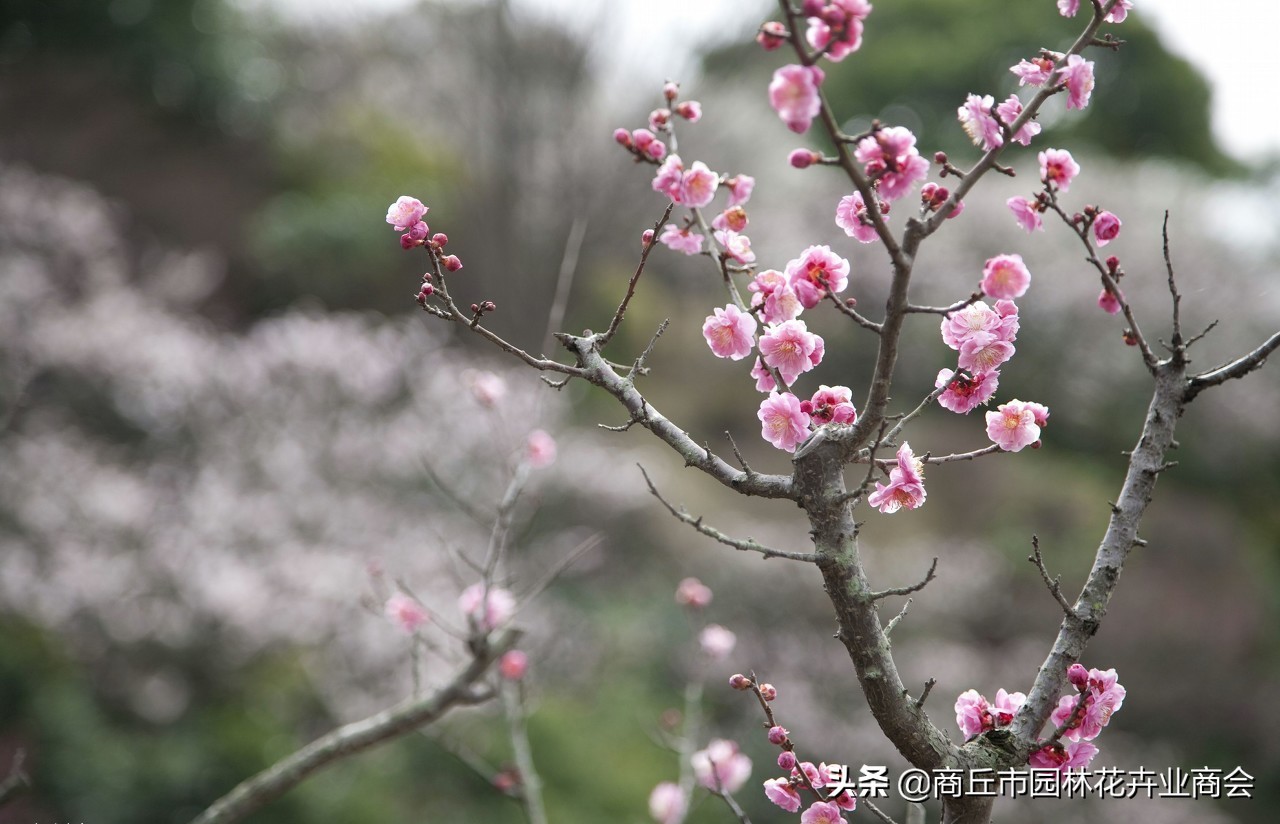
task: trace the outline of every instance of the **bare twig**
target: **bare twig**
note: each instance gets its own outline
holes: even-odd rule
[[[532,757],[532,751],[527,732],[527,718],[524,705],[523,682],[503,679],[500,690],[516,767],[520,777],[521,790],[520,798],[530,824],[548,824],[542,797],[542,783]]]
[[[654,225],[652,237],[644,244],[639,262],[636,270],[629,281],[626,293],[619,305],[606,331],[597,337],[597,346],[602,349],[612,338],[616,332],[634,295],[638,281],[642,273],[649,254],[658,241],[659,233],[662,227],[668,220],[675,205],[673,202],[668,204],[662,216]]]
[[[947,316],[975,303],[982,299],[983,295],[982,291],[975,291],[967,298],[947,306],[927,306],[908,304],[903,311],[907,313],[922,313],[937,314]]]
[[[1026,559],[1037,567],[1045,584],[1068,618],[1073,620],[1077,618],[1071,605],[1062,594],[1060,582],[1060,576],[1051,578],[1043,559],[1038,541],[1038,536],[1032,535],[1033,554]]]
[[[924,398],[916,408],[901,418],[884,439],[888,443],[895,444],[898,436],[909,422],[918,416],[946,390],[947,384],[945,383],[941,386],[936,388]]]
[[[542,344],[543,351],[550,349],[553,342],[553,333],[562,325],[572,285],[576,272],[578,260],[587,225],[587,217],[579,216],[574,219],[567,238],[558,275],[556,288]]]
[[[866,318],[859,313],[846,301],[842,301],[833,293],[828,290],[825,295],[836,307],[839,311],[852,319],[859,325],[879,335],[882,329],[881,324],[877,323]]]
[[[632,379],[637,374],[643,375],[648,373],[648,369],[645,364],[648,358],[651,354],[658,340],[668,327],[670,323],[670,318],[663,320],[648,343],[645,348],[637,358],[627,374],[628,379]]]
[[[1171,261],[1168,226],[1169,220],[1169,211],[1165,209],[1162,227],[1162,242],[1163,258],[1166,266],[1168,287],[1172,302],[1172,334],[1171,338],[1175,357],[1185,357],[1185,347],[1182,335],[1180,310],[1181,296],[1177,289],[1174,271]]]
[[[917,584],[905,587],[887,589],[871,593],[869,597],[872,601],[881,600],[888,597],[907,595],[921,590],[926,586],[935,578],[938,558],[934,557],[924,579]]]
[[[884,628],[884,633],[887,637],[897,626],[905,616],[911,604],[913,599],[908,598],[899,612]]]
[[[643,466],[639,466],[650,491],[675,518],[691,526],[699,532],[723,544],[742,551],[758,552],[766,558],[774,557],[811,563],[817,559],[812,553],[800,553],[774,549],[749,539],[735,539],[711,527],[704,525],[702,517],[694,517],[682,508],[678,509],[664,498],[658,491]]]

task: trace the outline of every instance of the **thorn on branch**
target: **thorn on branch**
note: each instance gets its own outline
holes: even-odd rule
[[[1038,536],[1032,535],[1033,554],[1028,557],[1028,561],[1034,563],[1039,571],[1043,581],[1050,592],[1061,607],[1069,620],[1076,620],[1077,616],[1069,603],[1061,593],[1060,576],[1051,578],[1043,560],[1038,541]]]

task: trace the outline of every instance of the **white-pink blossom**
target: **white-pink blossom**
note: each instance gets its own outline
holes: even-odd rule
[[[545,468],[554,463],[557,453],[556,443],[553,437],[544,430],[536,429],[529,434],[526,444],[525,458],[527,463],[531,468],[538,469]]]
[[[653,190],[665,194],[674,202],[680,203],[680,190],[684,172],[683,164],[679,155],[671,154],[666,159],[659,167],[651,184]]]
[[[684,819],[687,808],[687,803],[684,793],[675,782],[661,782],[654,787],[649,797],[649,811],[651,816],[657,824],[677,824]]]
[[[976,301],[944,317],[940,325],[943,341],[952,349],[961,350],[966,342],[976,339],[988,343],[984,336],[1011,343],[1015,340],[1018,329],[1017,306],[1010,301],[998,301],[996,310],[982,301]]]
[[[1001,121],[1007,126],[1011,126],[1022,113],[1023,105],[1017,95],[1012,95],[996,107],[996,112]],[[1041,125],[1033,119],[1029,119],[1012,135],[1012,140],[1024,146],[1028,146],[1030,142],[1041,130]]]
[[[1121,23],[1127,18],[1128,12],[1132,9],[1133,5],[1132,0],[1119,0],[1109,13],[1105,16],[1104,21],[1112,23]]]
[[[386,616],[406,633],[412,634],[429,620],[429,616],[425,608],[415,599],[402,592],[396,592],[387,601],[384,609]]]
[[[705,207],[713,199],[719,184],[719,176],[708,168],[702,161],[695,161],[690,168],[683,173],[679,190],[679,197],[675,202],[695,208]]]
[[[999,406],[997,410],[986,412],[987,433],[991,440],[1004,451],[1017,452],[1039,440],[1040,436],[1040,428],[1036,423],[1035,412],[1020,401],[1015,399]]]
[[[799,399],[789,392],[780,394],[774,391],[760,405],[757,416],[762,424],[762,437],[776,448],[792,453],[809,435],[810,416],[802,412]]]
[[[1065,83],[1068,92],[1067,109],[1083,109],[1088,105],[1095,82],[1094,73],[1094,65],[1093,61],[1087,61],[1078,55],[1073,54],[1068,57],[1067,64],[1058,71],[1058,78],[1060,83]]]
[[[967,414],[975,408],[986,403],[994,394],[998,386],[999,371],[995,370],[988,372],[971,375],[964,373],[958,374],[949,369],[944,368],[939,372],[935,382],[936,388],[947,387],[938,397],[938,402],[942,407],[959,414]]]
[[[1043,57],[1038,57],[1031,60],[1022,60],[1016,65],[1010,68],[1010,71],[1019,77],[1019,86],[1028,85],[1039,87],[1050,80],[1053,72],[1053,61]]]
[[[1008,198],[1007,204],[1019,224],[1028,232],[1032,232],[1036,230],[1043,230],[1043,222],[1036,203],[1020,196]]]
[[[688,255],[695,255],[700,253],[705,239],[703,235],[694,232],[689,228],[680,228],[674,224],[668,224],[659,237],[659,241],[674,251],[678,251]]]
[[[764,781],[764,792],[769,800],[787,812],[797,812],[800,808],[802,801],[798,791],[787,778],[772,778]]]
[[[792,385],[799,375],[814,368],[821,360],[823,342],[821,338],[808,330],[804,320],[791,320],[767,327],[759,342],[759,351],[767,366],[777,369],[786,385]]]
[[[467,372],[464,377],[475,400],[486,408],[493,408],[505,397],[507,389],[505,381],[495,373],[485,370]]]
[[[728,179],[725,184],[729,192],[728,208],[743,205],[750,199],[756,181],[754,177],[744,174],[738,174]]]
[[[714,790],[723,790],[731,793],[739,790],[750,776],[752,764],[749,758],[741,753],[736,742],[720,739],[710,741],[706,749],[695,752],[691,757],[691,763],[696,779],[701,786]]]
[[[980,333],[970,337],[963,342],[959,350],[958,367],[972,373],[991,372],[1010,359],[1016,352],[1013,344],[989,334]]]
[[[847,820],[843,818],[841,809],[833,803],[821,801],[817,801],[801,814],[800,824],[844,824]]]
[[[716,308],[713,315],[706,317],[703,327],[703,335],[712,351],[718,357],[739,360],[750,354],[754,347],[754,335],[758,325],[755,317],[748,313],[741,312],[735,304],[728,304],[723,309]]]
[[[966,102],[957,111],[959,121],[972,142],[984,151],[988,151],[1003,144],[1003,137],[1000,124],[990,112],[995,103],[992,95],[980,96],[972,93],[967,96]]]
[[[1073,17],[1078,13],[1080,0],[1057,0],[1057,6],[1061,15],[1065,17]]]
[[[477,582],[464,590],[459,597],[458,604],[460,611],[484,631],[490,631],[507,623],[514,615],[516,608],[516,600],[510,591],[493,585],[486,586],[483,582]]]
[[[772,392],[778,387],[772,374],[758,356],[750,373],[751,377],[756,378],[756,390],[762,392]]]
[[[848,261],[836,254],[827,245],[815,245],[805,249],[798,258],[789,261],[786,267],[786,273],[794,290],[805,308],[813,308],[822,300],[827,291],[837,294],[845,290],[850,269]]]
[[[837,206],[835,218],[836,225],[843,229],[848,235],[853,237],[862,243],[871,243],[878,239],[877,230],[867,215],[867,209],[863,196],[856,190],[853,194],[842,197]],[[887,203],[880,208],[882,212],[887,211]]]
[[[897,464],[890,472],[890,484],[886,486],[877,480],[874,491],[868,496],[868,503],[882,513],[891,514],[903,507],[914,509],[922,505],[926,498],[926,491],[923,484],[923,462],[914,456],[907,442],[904,442],[897,452]]]
[[[992,728],[989,704],[986,698],[973,689],[969,689],[957,697],[954,707],[957,725],[966,740]]]
[[[418,199],[408,196],[401,196],[389,207],[386,217],[386,222],[392,225],[396,231],[402,231],[419,222],[425,215],[429,208],[423,205]]]
[[[756,255],[751,249],[749,236],[735,231],[726,229],[714,231],[715,240],[723,247],[725,253],[731,258],[741,264],[750,264],[756,260]]]
[[[733,632],[718,624],[709,624],[700,631],[698,638],[699,645],[705,655],[716,660],[723,660],[731,654],[736,644],[736,636]]]
[[[984,265],[981,286],[983,292],[988,296],[999,299],[1015,299],[1023,296],[1029,287],[1031,276],[1020,254],[1001,254],[987,260]]]
[[[748,285],[748,290],[752,292],[752,307],[762,306],[761,315],[765,324],[777,324],[797,318],[804,308],[785,274],[775,270],[770,269],[759,272]]]
[[[729,207],[712,219],[712,228],[719,230],[728,230],[736,232],[742,232],[748,224],[748,217],[745,210],[740,205]]]
[[[820,87],[824,79],[824,72],[818,67],[793,64],[776,69],[768,89],[770,104],[790,130],[797,133],[806,132],[821,109]]]

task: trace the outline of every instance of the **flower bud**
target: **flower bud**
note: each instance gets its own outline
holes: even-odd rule
[[[668,81],[663,85],[663,94],[666,100],[670,103],[675,101],[679,93],[679,86],[676,82]]]
[[[772,51],[781,47],[786,41],[788,32],[782,23],[775,21],[768,21],[762,25],[756,37],[757,42],[765,51]]]
[[[459,258],[455,255],[450,255],[444,257],[441,261],[442,264],[447,271],[455,272],[463,268],[463,265]]]
[[[942,151],[937,151],[934,156],[934,160],[935,164],[940,165],[946,165],[948,161],[948,157],[946,153]]]
[[[760,696],[767,702],[771,702],[777,698],[777,689],[772,685],[767,683],[759,685]]]
[[[433,234],[430,243],[437,248],[443,248],[448,242],[447,234],[440,232]]]
[[[790,153],[788,161],[792,167],[799,169],[803,169],[821,160],[821,155],[811,150],[803,149],[796,149]]]
[[[616,142],[620,145],[630,147],[632,140],[630,133],[624,128],[619,128],[614,131],[613,135]]]
[[[692,123],[696,123],[702,117],[702,111],[700,103],[696,101],[686,101],[679,104],[675,110],[676,114]]]
[[[768,739],[770,743],[780,747],[787,739],[789,731],[780,726],[773,726],[768,731]]]
[[[1069,681],[1077,690],[1082,691],[1088,687],[1089,677],[1087,669],[1082,665],[1078,663],[1074,663],[1067,669],[1067,677]]]
[[[647,228],[642,234],[642,244],[647,246],[653,242],[654,234],[653,230]]]
[[[528,655],[520,650],[510,650],[502,656],[499,662],[499,672],[501,677],[509,681],[519,681],[523,679],[528,669]]]
[[[779,754],[777,761],[778,766],[785,771],[794,769],[797,762],[794,753],[790,751],[784,751]]]
[[[729,684],[732,689],[743,691],[751,688],[752,682],[748,677],[740,673],[732,675],[729,680]]]

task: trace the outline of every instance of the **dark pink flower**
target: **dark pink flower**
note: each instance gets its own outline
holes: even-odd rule
[[[691,123],[695,123],[702,117],[702,109],[700,103],[696,101],[683,101],[676,106],[675,113]]]
[[[751,377],[756,378],[756,387],[757,391],[766,392],[772,392],[778,387],[772,374],[765,366],[761,359],[757,357],[754,365],[750,373]]]
[[[938,397],[939,405],[955,413],[966,414],[981,405],[985,404],[994,394],[998,386],[999,371],[995,370],[970,376],[964,373],[957,374],[949,369],[941,369],[936,379],[935,387],[947,387]]]
[[[1109,211],[1102,211],[1094,218],[1093,227],[1098,247],[1103,247],[1118,236],[1121,226],[1121,222],[1119,218]]]
[[[777,69],[768,88],[770,104],[791,131],[803,134],[822,108],[819,90],[824,79],[824,72],[816,66],[807,67],[794,63]]]
[[[1069,151],[1051,148],[1040,152],[1038,156],[1040,167],[1041,180],[1047,184],[1053,184],[1062,192],[1068,192],[1071,181],[1080,173],[1080,167],[1074,160]]]
[[[499,673],[502,678],[509,681],[521,681],[528,671],[528,657],[526,653],[520,650],[510,650],[501,657],[499,664]]]
[[[1099,295],[1097,302],[1099,307],[1109,314],[1118,314],[1122,309],[1121,298],[1122,300],[1122,293],[1118,294],[1105,286]]]
[[[809,435],[810,416],[801,411],[800,402],[793,394],[772,392],[761,404],[757,415],[762,424],[762,437],[776,448],[792,453]]]
[[[684,171],[682,161],[678,155],[673,154],[668,156],[658,169],[651,185],[653,190],[667,195],[673,202],[680,203],[680,190]]]
[[[905,195],[915,183],[926,178],[930,164],[919,153],[915,146],[916,137],[905,127],[891,127],[881,129],[860,141],[855,151],[855,158],[864,165],[865,174],[876,179],[879,193],[887,201],[893,201]]]
[[[712,228],[720,230],[728,230],[741,233],[747,226],[749,221],[746,211],[738,204],[728,208],[716,216],[712,222]]]
[[[897,466],[890,471],[890,484],[887,486],[877,481],[875,485],[875,490],[867,499],[870,505],[878,508],[881,513],[891,514],[903,507],[914,509],[922,505],[926,498],[926,491],[923,484],[923,463],[913,455],[908,443],[904,442],[897,452]]]
[[[857,412],[851,400],[851,389],[843,386],[830,387],[823,384],[809,401],[802,402],[801,407],[804,412],[810,414],[815,425],[830,423],[851,424],[856,422]]]
[[[827,245],[809,246],[798,258],[789,262],[786,267],[786,273],[794,290],[805,308],[812,308],[820,302],[827,291],[837,295],[846,288],[849,271],[849,262],[837,255]]]
[[[986,698],[973,689],[969,689],[958,697],[954,706],[957,724],[966,740],[993,728],[989,704]]]
[[[1069,742],[1065,744],[1058,744],[1042,748],[1031,755],[1028,764],[1034,768],[1065,770],[1073,768],[1081,768],[1089,765],[1098,752],[1098,747],[1088,742]]]

